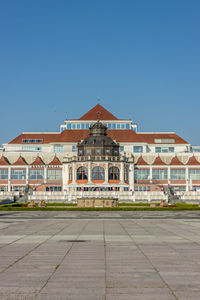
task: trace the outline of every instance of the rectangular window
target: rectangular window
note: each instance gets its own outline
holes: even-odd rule
[[[171,169],[171,180],[185,180],[185,169]]]
[[[81,129],[85,129],[85,124],[83,122],[81,125]]]
[[[71,123],[68,123],[67,125],[67,129],[71,129]]]
[[[148,180],[150,176],[150,170],[148,169],[135,169],[135,174],[134,172],[135,176],[134,174],[135,177],[135,180]]]
[[[25,190],[25,186],[11,186],[11,191],[17,191],[24,192]]]
[[[114,122],[112,125],[112,129],[116,129],[116,124]]]
[[[95,149],[95,153],[96,155],[100,155],[101,153],[101,149]]]
[[[120,129],[120,124],[117,124],[117,129]]]
[[[120,146],[119,150],[121,151],[119,152],[123,152],[124,150],[124,146]]]
[[[25,180],[26,178],[26,169],[11,169],[11,179],[14,180]]]
[[[111,124],[109,123],[107,127],[109,128],[107,129],[111,129]]]
[[[85,125],[87,130],[88,128],[89,130],[89,123],[87,123]]]
[[[173,139],[154,139],[154,142],[157,143],[170,143],[168,144],[172,143],[175,143],[175,140]]]
[[[152,179],[155,180],[167,180],[168,178],[168,170],[166,169],[153,169],[152,172]]]
[[[29,172],[29,180],[43,180],[44,178],[44,169],[30,169]]]
[[[4,192],[8,191],[8,186],[0,186],[0,191]]]
[[[143,151],[143,146],[134,146],[133,148],[133,152],[138,153],[144,152]]]
[[[60,169],[48,169],[47,172],[47,179],[50,180],[61,180],[62,178],[62,170]]]
[[[51,191],[53,192],[57,191],[61,191],[62,190],[60,186],[47,186],[46,189],[46,191]]]
[[[174,152],[174,147],[155,147],[155,152],[159,153],[163,153]]]
[[[130,124],[126,124],[126,129],[130,129]]]
[[[135,186],[135,189],[133,190],[138,191],[150,191],[150,189],[151,191],[150,186]]]
[[[3,180],[7,180],[8,178],[8,169],[0,169],[0,179]]]
[[[91,149],[86,149],[86,155],[91,155]]]
[[[124,187],[124,191],[129,191],[129,187]]]
[[[80,129],[81,128],[81,124],[78,123],[77,125],[77,129]]]
[[[33,151],[39,152],[43,149],[40,147],[26,146],[22,146],[22,151],[28,151],[32,152]]]
[[[169,147],[169,152],[174,152],[174,147]]]
[[[63,146],[61,145],[54,145],[54,152],[57,153],[63,153]]]
[[[125,129],[125,124],[122,123],[121,125],[121,129]]]
[[[22,143],[42,143],[43,141],[43,139],[24,139],[23,138]]]
[[[193,180],[200,180],[200,169],[189,169],[189,178]]]
[[[83,150],[79,150],[79,155],[82,155],[83,154]]]
[[[186,191],[186,187],[184,186],[173,186],[171,187],[173,191],[179,191],[177,192]]]
[[[71,127],[72,129],[76,129],[76,124],[74,123],[72,123]]]
[[[105,152],[106,155],[110,155],[110,149],[106,149]]]
[[[75,145],[73,146],[72,147],[72,152],[77,152],[77,146]]]

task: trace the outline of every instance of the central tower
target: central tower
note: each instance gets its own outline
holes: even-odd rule
[[[89,131],[90,131],[89,136],[85,138],[82,142],[78,143],[78,156],[87,156],[96,157],[94,156],[103,157],[107,156],[110,157],[114,157],[119,156],[119,144],[112,140],[107,134],[107,128],[104,124],[99,121],[96,122],[96,123],[90,126]]]

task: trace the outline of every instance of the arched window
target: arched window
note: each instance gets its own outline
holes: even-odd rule
[[[69,167],[69,181],[72,181],[72,167]]]
[[[111,167],[110,169],[109,167],[109,180],[119,180],[120,179],[120,175],[119,168],[115,167]]]
[[[124,167],[124,181],[128,181],[129,179],[128,172],[128,168],[126,167]]]
[[[92,179],[95,180],[104,180],[105,178],[105,172],[103,167],[97,166],[98,167],[94,167],[92,170]]]
[[[87,180],[88,178],[88,171],[86,167],[79,167],[77,170],[77,180]]]

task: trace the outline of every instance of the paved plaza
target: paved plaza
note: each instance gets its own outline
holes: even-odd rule
[[[147,300],[200,299],[200,212],[79,212],[0,212],[0,299],[19,299],[86,300]]]

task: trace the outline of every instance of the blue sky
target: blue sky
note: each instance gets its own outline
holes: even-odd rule
[[[119,0],[84,1],[76,0],[0,0],[0,98],[1,104],[0,127],[0,144],[8,142],[23,131],[58,131],[60,124],[64,121],[66,111],[69,118],[77,118],[97,104],[97,98],[101,97],[101,104],[109,110],[119,118],[131,118],[137,123],[139,131],[174,131],[193,145],[200,145],[199,115],[200,109],[200,0],[194,0]]]

